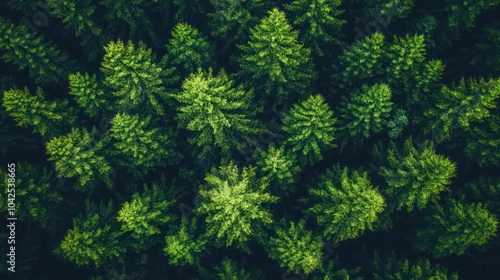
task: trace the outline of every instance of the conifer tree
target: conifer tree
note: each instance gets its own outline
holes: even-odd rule
[[[307,209],[307,213],[315,217],[322,230],[323,236],[331,236],[336,243],[345,240],[355,238],[362,234],[367,229],[373,229],[373,225],[378,219],[378,215],[384,210],[386,205],[383,197],[371,183],[366,172],[354,170],[350,171],[347,167],[343,168],[337,165],[331,169],[327,170],[325,174],[321,175],[317,183],[309,189],[310,201],[314,204]]]
[[[337,255],[333,260],[329,260],[326,265],[324,265],[320,272],[315,275],[310,279],[315,280],[326,280],[330,279],[341,280],[363,280],[364,278],[360,276],[360,268],[358,267],[351,269],[347,269],[340,266],[340,261]]]
[[[163,250],[169,258],[169,264],[181,266],[198,264],[199,262],[200,255],[205,248],[207,241],[202,237],[195,237],[196,227],[196,219],[192,219],[188,221],[185,217],[182,217],[180,226],[173,229],[170,232],[165,238],[166,245]]]
[[[307,99],[298,104],[295,104],[288,115],[282,120],[284,124],[283,129],[287,134],[286,145],[291,147],[291,151],[297,154],[298,158],[302,160],[302,164],[312,164],[322,159],[322,151],[335,147],[334,141],[336,137],[335,134],[336,129],[334,126],[338,120],[333,117],[333,113],[321,95],[310,95]]]
[[[323,242],[309,230],[305,226],[305,221],[302,220],[297,223],[290,221],[290,225],[282,219],[281,226],[275,227],[275,235],[271,237],[266,245],[270,258],[275,260],[279,263],[280,267],[285,268],[292,272],[310,274],[311,272],[322,268]]]
[[[18,66],[20,70],[24,69],[28,69],[30,78],[34,79],[36,83],[42,85],[54,83],[58,83],[62,81],[61,77],[74,69],[74,62],[69,61],[67,54],[61,51],[51,42],[43,42],[43,37],[30,34],[24,25],[15,25],[7,19],[0,17],[0,51],[3,52],[2,59]]]
[[[235,242],[239,246],[244,249],[246,245],[244,243],[252,237],[261,233],[262,227],[264,225],[272,223],[272,216],[270,212],[267,208],[267,204],[276,202],[278,198],[265,192],[267,186],[265,182],[256,179],[255,168],[251,167],[245,167],[241,172],[237,166],[230,162],[229,165],[222,166],[218,169],[213,168],[205,177],[206,184],[202,185],[199,190],[200,198],[199,207],[196,209],[199,214],[206,215],[206,222],[207,236],[214,237],[217,245],[222,245],[229,246]]]
[[[215,269],[214,277],[209,280],[215,279],[222,280],[243,280],[262,279],[262,275],[259,275],[257,271],[256,273],[249,272],[244,268],[240,266],[237,262],[225,256],[221,264],[216,266]]]
[[[69,94],[73,95],[76,101],[80,107],[84,109],[85,113],[92,117],[111,109],[109,105],[110,102],[109,97],[107,97],[104,90],[100,85],[97,80],[96,75],[90,75],[87,73],[82,74],[78,71],[77,73],[69,75],[69,87],[70,89]]]
[[[416,250],[430,253],[436,258],[452,255],[463,255],[469,248],[482,246],[497,234],[498,222],[498,218],[490,213],[486,208],[484,204],[479,203],[475,204],[465,204],[456,200],[449,200],[444,206],[436,205],[432,208],[430,215],[427,217],[425,226],[419,229],[415,233],[414,246]]]
[[[369,22],[374,19],[384,24],[396,21],[398,19],[405,18],[411,11],[414,5],[414,0],[382,0],[384,1],[376,0],[356,0],[361,3],[359,3],[359,7],[362,7],[361,11],[362,15],[361,17],[357,19],[358,23],[364,23]]]
[[[465,185],[466,195],[470,195],[470,200],[483,203],[492,213],[498,217],[500,217],[500,178],[488,177],[484,177],[482,176],[477,179]]]
[[[3,105],[6,111],[16,122],[19,126],[24,127],[32,126],[34,132],[38,133],[47,139],[67,133],[76,123],[76,119],[77,111],[68,105],[68,101],[63,99],[59,99],[55,101],[46,100],[44,91],[40,88],[37,88],[35,95],[30,94],[28,87],[21,90],[14,88],[3,92]]]
[[[474,52],[474,57],[471,62],[477,69],[486,75],[491,75],[497,78],[500,74],[500,23],[496,22],[483,28],[481,35],[481,40],[476,45],[476,49]]]
[[[479,14],[491,9],[500,4],[500,0],[491,0],[473,1],[475,2],[456,0],[452,0],[446,2],[445,10],[448,15],[448,20],[447,25],[453,33],[457,33],[464,29],[469,29],[475,26],[476,18]]]
[[[387,126],[389,130],[389,137],[392,139],[398,138],[401,134],[403,130],[408,124],[409,123],[408,118],[404,109],[400,108],[399,108],[395,110],[391,119],[387,124]]]
[[[348,132],[349,136],[354,138],[360,136],[367,138],[369,137],[371,133],[381,131],[387,123],[392,107],[391,99],[392,95],[391,90],[387,84],[377,84],[370,87],[366,85],[363,85],[360,90],[351,95],[349,99],[344,102],[340,109],[341,113],[341,117],[344,121],[344,129]]]
[[[251,29],[250,39],[248,43],[240,47],[243,54],[240,59],[240,63],[243,79],[254,79],[257,91],[277,98],[279,103],[283,102],[289,95],[295,98],[304,94],[315,78],[315,74],[312,67],[312,61],[310,57],[310,49],[305,48],[297,42],[298,38],[298,32],[293,30],[286,20],[284,12],[275,8],[269,12],[267,17],[263,18],[257,26]]]
[[[292,22],[296,30],[303,32],[302,38],[306,46],[314,50],[316,55],[323,56],[324,54],[325,47],[331,43],[340,44],[341,29],[346,21],[338,18],[344,11],[338,9],[342,0],[295,0],[289,4],[285,4],[285,9],[288,11],[292,18]]]
[[[436,202],[441,192],[447,190],[452,178],[455,176],[456,165],[447,158],[436,153],[432,143],[427,141],[424,142],[422,147],[418,150],[414,147],[412,138],[411,137],[406,140],[403,148],[401,152],[393,143],[384,156],[386,163],[381,166],[379,173],[386,179],[387,187],[383,191],[390,207],[390,211],[404,209],[411,211],[416,208],[423,209],[431,201]]]
[[[469,132],[466,135],[466,146],[465,151],[467,158],[476,162],[481,166],[485,166],[491,164],[498,166],[500,166],[500,140],[498,136],[500,133],[500,116],[494,115],[485,120],[480,124],[475,125],[471,127]]]
[[[53,139],[46,143],[46,150],[50,161],[54,161],[58,177],[67,178],[75,178],[78,182],[76,188],[81,191],[85,191],[93,188],[98,181],[105,182],[109,187],[113,184],[110,177],[113,171],[111,166],[105,158],[101,154],[102,142],[95,144],[89,133],[84,129],[73,128],[69,134],[53,138]]]

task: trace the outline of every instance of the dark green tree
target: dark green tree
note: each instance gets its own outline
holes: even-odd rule
[[[500,165],[500,140],[498,136],[500,133],[500,115],[493,115],[483,121],[483,123],[472,126],[466,135],[466,146],[465,151],[467,158],[476,162],[481,166],[485,166],[491,164],[498,166]]]
[[[488,177],[484,177],[482,176],[477,179],[465,185],[465,189],[466,195],[470,195],[470,200],[483,203],[492,213],[498,217],[500,217],[500,178]]]
[[[469,29],[475,26],[477,16],[486,11],[490,10],[496,6],[500,4],[500,0],[485,0],[470,2],[471,1],[451,0],[446,3],[445,9],[448,18],[447,23],[448,28],[449,27],[450,31],[458,33],[460,31],[464,29]]]
[[[397,138],[401,135],[403,130],[409,123],[409,121],[405,110],[401,108],[399,108],[393,111],[393,115],[392,117],[387,124],[387,128],[390,129],[388,133],[390,138],[393,139]]]
[[[481,34],[481,40],[476,44],[476,48],[474,52],[474,57],[471,62],[478,70],[487,75],[500,76],[500,22],[496,22],[483,28]]]
[[[182,218],[180,226],[173,228],[165,238],[166,245],[163,250],[169,258],[169,264],[180,266],[199,264],[200,255],[205,249],[207,241],[202,237],[195,237],[196,229],[196,219],[187,220],[187,218],[183,217]]]
[[[409,15],[414,5],[414,0],[358,0],[354,2],[358,2],[362,16],[356,20],[358,21],[356,22],[364,24],[371,21],[375,19],[383,25],[387,25],[394,22],[398,19],[404,18]]]
[[[97,80],[96,75],[90,75],[87,73],[82,74],[78,71],[77,73],[69,75],[69,87],[70,89],[69,94],[73,95],[76,101],[80,107],[84,109],[85,113],[92,117],[104,112],[111,110],[109,103],[111,102],[110,97],[106,96],[105,91]]]

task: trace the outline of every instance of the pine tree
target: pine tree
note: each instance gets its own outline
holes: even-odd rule
[[[298,38],[298,33],[291,28],[286,19],[284,13],[275,8],[269,12],[268,17],[263,18],[259,24],[251,30],[250,40],[247,44],[239,47],[243,54],[240,59],[242,78],[255,80],[256,89],[261,92],[273,97],[277,97],[279,103],[283,102],[289,96],[296,98],[307,93],[307,89],[315,79],[315,74],[312,67],[312,61],[310,57],[310,49],[305,48],[297,42]]]
[[[494,77],[498,77],[500,74],[500,23],[496,22],[483,28],[481,32],[481,37],[480,41],[476,44],[476,48],[474,51],[474,57],[471,62],[472,65],[476,67],[477,70],[486,75],[491,75]]]
[[[251,167],[246,167],[240,172],[237,166],[231,162],[226,166],[222,166],[218,169],[213,168],[209,174],[205,177],[206,184],[202,185],[199,190],[200,198],[199,206],[196,211],[202,215],[206,215],[206,222],[207,236],[216,237],[216,244],[229,246],[235,242],[244,249],[245,244],[251,237],[261,233],[262,226],[273,222],[271,212],[266,208],[266,204],[275,202],[279,199],[265,192],[267,185],[262,181],[256,179],[255,168]]]
[[[266,245],[270,258],[275,260],[279,263],[280,267],[284,268],[295,273],[301,273],[310,274],[311,272],[322,268],[323,243],[320,238],[316,237],[312,232],[305,227],[305,221],[302,220],[297,223],[290,221],[290,225],[288,226],[285,220],[281,220],[281,226],[275,227],[275,235],[271,237]]]
[[[314,204],[305,211],[315,217],[322,230],[323,236],[331,236],[334,242],[338,242],[349,239],[355,238],[362,234],[366,229],[373,229],[374,223],[378,220],[378,216],[385,208],[385,201],[378,191],[376,187],[373,187],[366,172],[354,170],[350,171],[347,167],[342,168],[337,165],[331,169],[327,170],[325,174],[321,175],[317,183],[309,189],[310,201]]]
[[[204,238],[195,236],[196,226],[196,219],[192,218],[189,222],[184,216],[182,218],[180,226],[173,229],[171,231],[165,238],[166,245],[163,250],[169,258],[169,264],[179,266],[194,265],[199,263],[200,254],[202,253],[206,245],[206,241]]]
[[[24,127],[32,126],[34,132],[38,133],[47,139],[67,133],[76,123],[76,119],[77,111],[68,105],[68,101],[63,99],[55,101],[50,101],[46,100],[44,91],[39,87],[33,96],[26,87],[22,90],[14,88],[4,92],[2,101],[6,111],[16,122],[19,126]]]
[[[363,85],[360,90],[351,95],[349,99],[344,102],[340,109],[341,113],[341,118],[343,119],[345,127],[344,129],[348,132],[349,136],[354,138],[360,136],[367,138],[373,133],[381,131],[386,125],[392,109],[392,104],[391,99],[392,95],[391,90],[387,84],[377,84],[370,87],[366,85]]]
[[[481,176],[477,179],[465,185],[466,195],[470,195],[470,200],[483,203],[492,213],[498,217],[500,217],[500,178],[486,177]]]
[[[475,26],[476,18],[480,14],[491,9],[500,4],[500,0],[489,0],[473,1],[451,0],[446,2],[445,10],[448,16],[448,20],[447,25],[450,29],[450,31],[458,33],[460,31],[464,29],[469,29]]]
[[[321,270],[321,272],[311,278],[313,280],[328,280],[332,279],[339,280],[361,280],[365,279],[360,276],[360,268],[358,267],[351,269],[347,269],[340,266],[340,261],[337,255],[333,260],[329,260],[325,266]]]
[[[170,65],[174,66],[183,78],[187,77],[190,73],[195,73],[198,68],[207,69],[213,61],[213,48],[202,34],[197,29],[186,23],[178,23],[174,28],[172,32],[172,36],[167,47],[169,57],[171,60]]]
[[[427,217],[425,226],[417,230],[415,234],[414,248],[419,251],[425,251],[430,253],[436,258],[452,255],[463,255],[469,248],[481,246],[485,244],[492,238],[496,236],[498,224],[498,218],[490,213],[483,204],[479,203],[475,204],[465,204],[459,201],[454,200],[450,200],[443,206],[437,205],[433,207],[429,216]]]
[[[498,136],[500,133],[500,116],[494,115],[486,119],[485,119],[483,123],[473,126],[466,135],[466,145],[465,152],[468,159],[476,162],[481,166],[485,166],[491,164],[498,166],[500,166],[500,140]]]
[[[436,153],[432,143],[427,141],[424,142],[422,147],[418,150],[414,147],[412,138],[411,137],[406,140],[403,148],[401,152],[393,143],[384,156],[386,163],[381,165],[379,173],[386,180],[387,186],[383,191],[390,207],[390,211],[404,209],[411,211],[416,208],[421,209],[425,208],[428,203],[437,201],[441,192],[448,190],[448,186],[455,175],[456,165],[447,158]]]
[[[212,153],[214,148],[218,148],[222,150],[223,154],[227,154],[239,146],[244,139],[253,134],[259,132],[260,124],[254,119],[255,113],[254,109],[250,107],[252,103],[253,95],[251,91],[247,92],[240,87],[233,86],[233,81],[229,79],[225,72],[222,70],[214,77],[211,69],[205,73],[199,69],[197,73],[191,74],[184,82],[182,86],[183,91],[172,96],[181,104],[177,109],[177,119],[179,123],[179,127],[193,132],[188,140],[192,144],[196,145],[202,151],[197,155],[202,158]]]
[[[69,75],[69,87],[70,89],[69,94],[73,95],[76,101],[80,107],[84,109],[85,113],[92,117],[111,109],[109,105],[110,102],[109,97],[106,96],[104,89],[100,85],[97,80],[96,75],[90,75],[87,73],[82,74],[78,71],[77,73]]]
[[[98,181],[104,181],[109,187],[113,184],[110,177],[113,171],[111,166],[101,154],[102,142],[95,144],[89,133],[84,129],[73,128],[69,134],[54,138],[46,143],[46,150],[50,161],[54,161],[58,177],[67,178],[73,178],[77,179],[78,183],[75,187],[81,191],[86,191],[93,188]]]
[[[288,11],[292,18],[292,22],[296,30],[299,30],[305,34],[301,36],[306,46],[314,50],[315,54],[323,57],[326,47],[333,43],[337,44],[340,43],[341,28],[347,22],[338,18],[344,11],[338,9],[341,3],[341,0],[294,0],[289,4],[285,4],[285,9]]]
[[[414,0],[382,0],[384,1],[376,0],[356,0],[359,2],[359,6],[363,8],[359,10],[361,10],[362,16],[357,19],[358,23],[366,23],[371,21],[375,19],[383,24],[393,22],[399,19],[407,17],[410,13],[414,5]]]
[[[4,52],[1,59],[19,66],[19,70],[28,69],[30,78],[34,79],[36,83],[42,85],[54,83],[58,83],[62,81],[61,77],[74,70],[74,62],[68,60],[67,54],[57,49],[55,45],[50,42],[43,43],[43,37],[30,34],[24,25],[15,25],[7,19],[0,17],[0,51]]]
[[[258,271],[254,273],[248,271],[244,268],[240,266],[237,262],[225,256],[221,264],[216,266],[213,274],[215,277],[209,279],[225,280],[243,280],[262,279],[262,275],[260,275]]]
[[[295,104],[288,115],[282,120],[284,124],[283,129],[287,134],[287,138],[285,142],[286,146],[291,146],[291,151],[295,153],[302,162],[311,164],[322,159],[322,151],[335,147],[334,141],[336,128],[334,126],[337,121],[329,107],[322,96],[318,94],[309,96],[307,99],[298,104]]]
[[[402,133],[403,129],[408,125],[409,121],[405,110],[401,108],[399,108],[395,110],[391,119],[387,124],[387,126],[389,130],[389,137],[392,139],[398,138]]]

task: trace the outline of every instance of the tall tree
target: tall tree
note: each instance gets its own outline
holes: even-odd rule
[[[196,219],[192,218],[188,222],[188,218],[182,217],[180,226],[173,228],[165,238],[166,245],[163,250],[169,258],[169,264],[181,266],[199,264],[201,254],[205,248],[207,241],[202,237],[195,237],[196,229]]]
[[[310,95],[307,99],[298,104],[295,104],[288,115],[283,119],[283,129],[287,134],[285,144],[291,147],[291,151],[297,154],[298,158],[304,159],[302,164],[312,164],[322,159],[322,151],[335,147],[333,142],[336,138],[335,133],[336,129],[335,126],[337,119],[333,117],[333,113],[321,95]]]
[[[378,219],[378,215],[385,209],[386,205],[383,197],[371,183],[366,172],[355,170],[350,170],[346,167],[342,168],[338,165],[326,171],[326,173],[320,176],[318,182],[308,190],[310,196],[308,200],[313,204],[305,211],[316,219],[318,224],[321,228],[324,237],[331,236],[335,242],[356,238],[367,229],[373,229],[373,225]]]
[[[255,168],[251,167],[246,167],[240,172],[238,167],[231,162],[229,165],[222,166],[218,169],[213,168],[209,174],[205,177],[206,184],[202,185],[199,190],[200,198],[199,206],[196,211],[202,215],[206,215],[206,222],[207,236],[216,238],[216,244],[229,246],[235,242],[242,248],[245,248],[245,242],[254,236],[261,234],[262,226],[268,224],[272,223],[272,216],[266,205],[267,204],[276,202],[278,198],[265,192],[267,185],[261,180],[256,179]]]
[[[101,113],[107,112],[111,109],[109,104],[111,100],[106,96],[105,91],[97,80],[96,75],[90,75],[87,73],[82,74],[78,71],[77,73],[69,75],[69,87],[70,89],[69,94],[73,95],[76,101],[81,108],[90,116],[95,116]]]
[[[484,204],[479,203],[475,204],[465,204],[456,200],[450,200],[442,206],[437,204],[431,209],[431,213],[427,217],[425,226],[419,229],[415,232],[414,243],[415,250],[429,252],[435,257],[442,257],[452,255],[463,255],[469,248],[481,246],[485,244],[496,235],[498,226],[498,218],[490,213],[486,208]]]
[[[315,78],[315,74],[312,67],[312,61],[310,57],[310,49],[305,48],[297,42],[298,38],[298,32],[293,30],[287,21],[284,13],[275,8],[269,12],[268,17],[263,18],[259,24],[251,30],[250,41],[246,44],[239,47],[242,52],[240,62],[242,78],[246,79],[250,78],[255,80],[256,89],[261,92],[278,99],[278,103],[282,102],[290,95],[294,98],[304,95]]]

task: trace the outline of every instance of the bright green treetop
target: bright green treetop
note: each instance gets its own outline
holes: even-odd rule
[[[69,94],[73,95],[78,104],[82,107],[89,116],[94,116],[105,111],[109,110],[109,97],[106,96],[104,91],[98,82],[95,73],[94,75],[90,75],[87,73],[82,74],[78,72],[77,73],[69,75],[69,87],[70,89]]]
[[[196,229],[196,220],[192,218],[189,222],[185,217],[182,217],[181,224],[180,226],[175,228],[166,236],[165,240],[166,244],[163,250],[169,258],[169,264],[181,266],[198,264],[200,255],[206,247],[206,241],[202,238],[196,238],[194,234]]]
[[[261,180],[256,180],[255,168],[250,167],[246,167],[240,172],[237,166],[232,163],[226,166],[222,166],[218,169],[213,168],[211,172],[205,177],[206,184],[201,186],[199,191],[200,197],[200,202],[199,206],[196,210],[201,214],[207,215],[206,220],[207,235],[215,237],[218,244],[224,244],[229,247],[235,241],[240,245],[247,241],[253,236],[260,233],[263,225],[272,223],[272,216],[270,211],[266,208],[266,204],[275,202],[279,199],[265,192],[267,185]]]
[[[261,279],[262,275],[258,276],[254,274],[253,276],[251,272],[246,271],[246,269],[242,267],[235,261],[225,256],[221,264],[215,267],[215,273],[216,277],[210,279],[216,280],[214,279],[221,280],[244,280]]]
[[[324,236],[331,236],[336,243],[345,240],[355,238],[362,234],[367,229],[373,229],[373,224],[378,220],[378,216],[385,208],[385,202],[383,197],[371,183],[366,172],[354,170],[350,171],[347,167],[342,168],[337,165],[320,176],[319,180],[313,187],[309,189],[310,199],[313,203],[313,206],[307,209],[308,213],[315,217],[322,230]]]
[[[291,151],[297,154],[298,158],[302,160],[302,163],[307,163],[311,164],[322,159],[322,151],[335,147],[333,142],[336,138],[335,133],[336,129],[335,126],[337,119],[333,117],[333,113],[321,95],[310,95],[307,99],[298,104],[295,104],[288,115],[282,120],[284,124],[283,129],[287,134],[287,138],[285,142],[286,146],[291,146]]]

